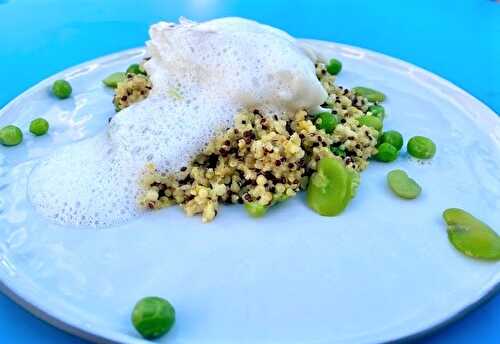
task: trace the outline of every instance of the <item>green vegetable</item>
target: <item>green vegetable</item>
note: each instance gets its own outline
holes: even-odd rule
[[[62,80],[58,80],[53,83],[52,88],[52,93],[57,97],[61,99],[63,99],[67,98],[71,95],[72,91],[72,88],[68,81]]]
[[[38,118],[33,120],[30,124],[29,131],[33,134],[37,136],[40,136],[46,134],[49,128],[49,124],[48,121],[42,118]]]
[[[378,151],[378,152],[375,156],[375,157],[378,161],[387,162],[391,162],[395,160],[398,156],[399,152],[398,151],[395,147],[388,143],[382,143],[377,147]]]
[[[361,182],[360,174],[357,172],[349,169],[347,170],[351,177],[351,184],[350,197],[353,198],[356,196],[357,192],[358,189]]]
[[[329,112],[323,112],[316,114],[316,118],[315,123],[317,128],[320,129],[324,129],[326,133],[332,133],[335,128],[337,124],[337,120],[336,117]]]
[[[170,330],[175,321],[175,311],[171,304],[166,300],[159,297],[145,297],[137,302],[132,313],[132,322],[136,330],[146,339],[154,339],[162,336]]]
[[[342,63],[338,60],[334,58],[331,58],[329,62],[326,68],[327,68],[328,73],[332,74],[330,75],[335,75],[339,74],[342,68]]]
[[[278,203],[285,202],[289,197],[287,195],[283,194],[278,195],[274,194],[272,199],[271,206],[276,204]],[[267,207],[266,210],[267,212]]]
[[[129,66],[126,71],[127,73],[138,74],[146,75],[146,74],[143,68],[138,64],[133,64]]]
[[[383,126],[383,122],[377,117],[368,115],[365,115],[358,118],[357,119],[358,122],[362,125],[367,125],[365,126],[371,127],[379,131],[381,130]]]
[[[346,157],[346,151],[338,147],[332,146],[330,146],[330,148],[331,152],[335,155],[343,158]]]
[[[383,93],[370,88],[364,87],[358,86],[360,87],[355,87],[351,90],[354,92],[355,95],[366,97],[368,101],[373,102],[382,102],[385,100],[385,96]]]
[[[127,78],[127,74],[123,72],[115,72],[106,77],[103,81],[102,79],[103,84],[107,86],[112,88],[116,88],[118,84],[119,83],[125,81]]]
[[[487,260],[500,260],[500,238],[496,232],[490,227],[467,212],[463,210],[455,208],[451,208],[443,211],[443,217],[447,225],[448,238],[454,247],[462,253],[470,257]]]
[[[247,212],[251,217],[258,218],[264,216],[267,212],[268,208],[265,206],[257,202],[251,202],[249,203],[245,203],[244,207]]]
[[[373,105],[369,107],[368,110],[369,111],[371,112],[372,116],[376,117],[383,121],[385,117],[385,109],[383,106],[379,105]]]
[[[397,150],[401,150],[401,149],[403,145],[403,139],[402,135],[398,131],[392,130],[383,133],[380,140],[380,143],[388,143],[395,147]]]
[[[430,159],[435,155],[436,151],[436,146],[433,141],[426,137],[420,136],[415,136],[410,139],[407,144],[407,150],[409,154],[417,158],[422,159]]]
[[[307,202],[308,206],[321,215],[326,216],[334,216],[339,214],[344,210],[351,199],[353,198],[356,187],[353,182],[353,174],[349,173],[341,161],[331,158],[322,158],[318,164],[318,170],[311,177],[307,191]],[[359,179],[354,182],[359,184]]]
[[[405,199],[413,199],[417,198],[420,194],[422,190],[416,181],[409,177],[405,171],[397,169],[392,171],[388,173],[387,178],[388,184],[391,190],[398,196]]]
[[[21,143],[23,139],[23,134],[21,130],[17,127],[12,125],[7,125],[9,126],[6,126],[0,130],[0,142],[2,145],[9,146],[13,146],[17,145]]]

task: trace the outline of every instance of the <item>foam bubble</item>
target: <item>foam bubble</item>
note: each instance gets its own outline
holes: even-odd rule
[[[30,176],[29,185],[29,195],[32,202],[42,214],[59,223],[65,224],[89,225],[94,226],[114,224],[138,214],[136,206],[137,188],[136,186],[138,174],[135,170],[133,160],[128,156],[120,156],[112,147],[105,132],[93,138],[65,147],[37,166]]]

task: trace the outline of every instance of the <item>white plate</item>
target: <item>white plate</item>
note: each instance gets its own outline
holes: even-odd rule
[[[173,331],[159,341],[167,343],[353,343],[384,342],[422,333],[454,318],[492,292],[500,281],[500,264],[472,260],[455,251],[449,244],[441,214],[448,207],[463,207],[500,231],[500,121],[491,110],[455,86],[419,68],[389,57],[350,46],[310,41],[325,57],[337,56],[345,65],[338,82],[349,87],[358,85],[373,86],[388,95],[386,127],[400,130],[406,138],[419,134],[430,137],[437,143],[438,153],[430,163],[419,163],[404,154],[393,164],[373,163],[363,175],[359,194],[341,216],[333,218],[320,217],[308,209],[301,196],[278,207],[261,220],[249,219],[240,206],[224,207],[213,224],[202,225],[199,218],[187,218],[177,207],[150,214],[125,225],[106,229],[86,229],[64,228],[48,223],[34,212],[26,197],[26,177],[39,158],[48,155],[57,147],[91,136],[105,128],[108,117],[114,113],[109,90],[100,83],[107,74],[124,69],[143,56],[143,49],[135,49],[98,59],[70,69],[42,82],[17,98],[1,111],[0,125],[13,123],[25,129],[33,117],[44,115],[52,125],[50,135],[37,139],[26,133],[24,144],[14,148],[0,148],[3,159],[0,195],[4,208],[0,216],[0,279],[5,292],[35,314],[63,329],[92,340],[128,343],[142,342],[130,324],[130,311],[136,300],[147,295],[163,296],[171,301],[177,312],[177,321]],[[416,201],[402,201],[391,194],[385,183],[386,172],[395,168],[403,168],[423,186],[423,194]],[[71,99],[60,101],[49,96],[48,89],[53,80],[63,77],[70,81],[75,89]]]

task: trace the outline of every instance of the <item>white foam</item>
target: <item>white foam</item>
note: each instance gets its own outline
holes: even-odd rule
[[[326,93],[316,78],[314,64],[309,54],[301,48],[294,39],[283,31],[242,18],[223,18],[199,24],[189,22],[179,25],[163,22],[153,25],[150,30],[151,41],[147,43],[149,53],[153,58],[144,65],[151,77],[154,87],[153,94],[162,93],[178,84],[195,83],[200,89],[209,90],[210,94],[235,103],[242,107],[254,107],[259,106],[276,112],[293,111],[303,108],[309,109],[321,104],[326,98]]]
[[[232,125],[233,118],[236,108],[225,102],[199,95],[187,100],[182,99],[165,101],[164,97],[154,96],[123,110],[112,120],[109,130],[110,139],[116,150],[126,152],[133,156],[138,168],[143,168],[146,163],[152,162],[161,170],[172,172],[176,172],[190,160],[214,136],[214,131],[221,130]]]
[[[151,41],[146,44],[151,58],[145,66],[153,84],[153,90],[148,98],[121,111],[112,119],[108,132],[91,139],[64,148],[35,169],[30,179],[29,190],[31,201],[42,214],[62,224],[104,226],[115,224],[137,215],[136,201],[139,176],[146,163],[151,162],[167,172],[176,172],[183,166],[211,140],[217,132],[231,125],[237,112],[245,108],[257,108],[280,114],[284,112],[315,108],[325,101],[326,93],[316,78],[313,61],[309,53],[302,49],[291,36],[277,29],[239,18],[223,18],[199,24],[183,20],[179,25],[163,22],[153,25],[150,30]]]
[[[136,202],[137,192],[136,184],[137,172],[134,173],[133,160],[128,156],[120,156],[114,151],[106,134],[103,133],[93,138],[65,147],[36,167],[30,177],[29,184],[29,195],[32,202],[40,212],[58,223],[98,226],[118,223],[123,219],[127,219],[137,214]]]

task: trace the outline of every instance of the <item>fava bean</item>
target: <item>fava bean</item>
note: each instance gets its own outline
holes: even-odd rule
[[[112,88],[116,88],[118,84],[119,83],[125,81],[127,78],[127,74],[123,72],[117,72],[113,73],[108,76],[102,81],[104,85],[105,85]]]
[[[500,260],[500,238],[496,232],[490,227],[467,212],[461,209],[455,208],[450,208],[443,211],[443,217],[447,225],[448,238],[452,244],[457,250],[466,255],[474,258],[488,260]]]
[[[343,211],[353,196],[355,189],[353,186],[353,176],[340,161],[332,158],[324,158],[319,161],[317,171],[311,177],[307,191],[307,205],[322,216],[333,216],[337,215]]]
[[[391,190],[398,196],[405,199],[413,199],[417,198],[420,194],[422,190],[416,181],[409,177],[405,171],[397,169],[399,170],[394,170],[388,173],[387,178],[388,184]]]
[[[385,95],[381,92],[367,87],[363,87],[359,86],[358,87],[354,87],[352,90],[354,93],[356,95],[365,97],[368,101],[373,102],[383,102],[385,99]]]

